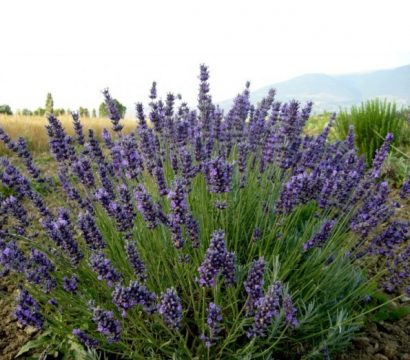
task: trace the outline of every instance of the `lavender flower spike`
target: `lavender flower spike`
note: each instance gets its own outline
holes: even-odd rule
[[[278,316],[280,311],[280,300],[282,293],[282,285],[280,282],[276,282],[270,286],[268,291],[266,295],[257,302],[256,311],[252,328],[248,331],[247,335],[249,338],[254,337],[265,337],[267,328],[271,324],[273,316]]]
[[[93,320],[97,325],[97,331],[106,336],[109,343],[119,342],[121,333],[121,325],[119,321],[114,317],[114,313],[111,311],[107,311],[97,308],[93,308]]]
[[[122,130],[123,126],[120,124],[121,116],[116,102],[111,96],[108,89],[103,89],[103,93],[105,100],[106,109],[110,119],[113,125],[112,129],[116,132],[120,132]]]
[[[174,288],[169,288],[163,293],[161,295],[160,303],[158,309],[159,313],[161,314],[163,318],[165,323],[172,329],[177,330],[180,328],[182,317],[182,308],[181,301],[176,292]]]
[[[235,282],[235,255],[227,251],[225,243],[225,236],[223,230],[213,232],[211,242],[206,252],[205,257],[201,265],[198,269],[199,275],[197,282],[204,287],[211,287],[215,285],[216,278],[221,272],[226,282],[229,286]]]
[[[14,316],[17,318],[18,322],[24,326],[30,325],[36,328],[41,329],[44,323],[43,316],[39,312],[39,305],[29,293],[24,289],[22,289],[18,298],[18,304],[14,313]]]
[[[314,247],[318,247],[322,246],[327,242],[335,224],[335,220],[330,220],[324,222],[319,231],[315,234],[313,236],[309,241],[304,244],[304,251],[306,251]]]
[[[119,274],[112,265],[110,260],[105,257],[103,253],[97,252],[90,255],[89,262],[91,267],[98,275],[98,280],[106,280],[108,286],[114,286],[112,285],[120,280],[120,276]]]
[[[141,259],[137,249],[133,241],[127,241],[125,245],[125,250],[129,261],[134,270],[134,272],[137,277],[140,281],[144,281],[147,277],[145,265]]]
[[[83,344],[89,348],[96,348],[99,344],[98,340],[94,339],[89,336],[83,331],[81,329],[75,328],[77,329],[73,329],[72,334],[75,335],[79,342]]]
[[[221,332],[220,324],[222,320],[222,314],[221,310],[215,303],[211,302],[208,307],[207,314],[207,324],[209,332],[209,337],[203,333],[200,337],[201,340],[204,341],[206,347],[209,348],[214,344],[217,339],[217,335]]]
[[[299,322],[296,317],[297,309],[295,308],[289,295],[285,295],[283,301],[283,308],[285,315],[285,320],[286,324],[292,328],[294,328],[298,326]]]
[[[248,299],[246,305],[247,313],[248,315],[252,314],[254,310],[259,299],[263,297],[264,274],[265,270],[265,262],[263,256],[257,260],[253,261],[252,266],[248,273],[247,279],[244,283],[245,289],[248,295]]]

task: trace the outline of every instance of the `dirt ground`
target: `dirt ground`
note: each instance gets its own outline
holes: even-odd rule
[[[17,287],[11,283],[11,279],[6,277],[4,278],[0,278],[0,360],[9,360],[14,358],[21,346],[34,337],[36,333],[35,329],[29,327],[25,329],[19,326],[12,314],[14,307],[13,301],[17,296]]]

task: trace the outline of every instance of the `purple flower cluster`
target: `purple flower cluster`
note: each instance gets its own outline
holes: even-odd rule
[[[173,181],[170,192],[168,193],[168,197],[170,200],[172,222],[176,224],[181,225],[185,224],[186,220],[186,216],[188,209],[186,198],[186,185],[183,179],[177,178]]]
[[[299,324],[299,322],[296,317],[297,310],[294,306],[291,298],[288,294],[283,297],[283,309],[285,316],[285,321],[288,326],[292,328],[296,328]]]
[[[78,264],[83,257],[83,255],[79,248],[78,243],[74,239],[72,231],[70,219],[67,210],[61,207],[57,219],[47,218],[42,221],[42,225],[50,239],[54,242],[60,247],[69,258],[73,264]]]
[[[83,235],[84,240],[90,249],[95,250],[99,249],[103,249],[106,245],[103,239],[103,237],[96,224],[93,215],[88,212],[79,215],[78,220],[78,225]]]
[[[97,326],[97,331],[104,335],[107,339],[109,343],[114,343],[119,341],[121,336],[121,330],[122,332],[121,324],[119,320],[115,318],[113,311],[107,311],[97,308],[93,308],[93,320]]]
[[[121,161],[121,166],[125,174],[128,179],[137,179],[139,175],[143,169],[143,161],[141,157],[133,134],[123,136],[121,143],[120,151]]]
[[[127,241],[125,245],[125,252],[126,250],[127,257],[133,269],[135,274],[140,281],[144,281],[147,277],[145,265],[141,259],[137,249],[135,245],[132,241]]]
[[[204,287],[210,287],[214,286],[217,277],[221,272],[227,285],[235,283],[235,257],[233,253],[227,251],[225,243],[225,236],[223,230],[217,230],[212,235],[211,242],[206,252],[205,257],[200,267],[198,268],[199,276],[197,280],[200,285]]]
[[[123,127],[120,123],[121,117],[120,111],[119,111],[117,102],[112,98],[110,94],[108,89],[103,89],[103,93],[105,100],[105,104],[108,115],[113,125],[113,127],[112,128],[114,132],[119,132],[121,131]]]
[[[181,301],[174,288],[170,288],[161,294],[160,301],[158,307],[158,311],[161,315],[164,321],[167,326],[174,330],[178,330],[180,328],[182,319],[182,308]]]
[[[250,269],[246,280],[244,283],[245,289],[248,296],[246,307],[247,314],[251,315],[253,312],[259,299],[263,297],[264,294],[263,289],[264,284],[265,264],[263,257],[256,260],[254,260]]]
[[[310,249],[314,247],[320,247],[324,245],[326,245],[325,244],[329,238],[334,227],[336,222],[333,220],[326,220],[322,225],[318,232],[312,236],[312,238],[304,244],[303,249],[304,247],[304,251],[308,251]]]
[[[353,217],[350,224],[351,229],[362,238],[366,238],[371,230],[375,229],[377,225],[386,220],[391,216],[393,210],[389,207],[388,200],[389,190],[387,182],[380,182],[370,192],[360,208]]]
[[[77,290],[78,286],[79,279],[78,278],[76,275],[72,275],[71,277],[64,277],[63,280],[63,286],[64,290],[70,293],[75,294]]]
[[[204,170],[207,183],[210,192],[215,193],[223,193],[231,191],[232,173],[232,165],[227,162],[226,160],[221,157],[216,158],[208,161],[204,165]]]
[[[254,322],[252,328],[247,332],[248,337],[265,337],[268,326],[272,323],[272,318],[279,315],[280,311],[280,302],[282,295],[282,285],[280,282],[276,282],[270,286],[265,296],[259,299],[256,304],[256,309],[254,318]]]
[[[157,214],[157,210],[155,205],[152,200],[151,195],[146,191],[145,187],[141,184],[139,184],[134,191],[134,195],[137,205],[138,210],[141,214],[149,229],[155,228],[158,224],[159,220]]]
[[[157,306],[156,302],[157,298],[156,294],[152,292],[149,292],[145,286],[136,281],[132,281],[128,287],[125,287],[121,285],[117,285],[114,290],[112,294],[112,301],[118,308],[121,312],[123,317],[126,317],[126,312],[132,308],[137,305],[141,305],[144,311],[150,314],[156,311]]]
[[[410,175],[408,178],[403,184],[400,190],[400,196],[403,200],[409,197],[410,193]]]
[[[120,281],[120,275],[111,263],[111,260],[105,257],[105,255],[101,252],[95,252],[90,255],[89,262],[91,267],[97,274],[99,280],[105,280],[108,286],[112,286],[116,283]]]
[[[22,289],[17,299],[18,303],[16,308],[14,314],[18,322],[24,326],[32,326],[38,329],[42,328],[44,324],[44,320],[43,316],[39,313],[39,305],[29,293],[24,289]]]
[[[53,264],[45,254],[35,249],[32,249],[30,256],[26,263],[26,277],[28,282],[39,285],[44,291],[44,292],[48,293],[56,287],[56,282],[53,278],[51,274],[55,269]]]
[[[73,126],[76,136],[76,140],[79,145],[84,145],[85,141],[84,135],[83,132],[83,127],[80,121],[78,112],[73,112],[71,113],[73,121]]]
[[[0,272],[0,276],[1,274],[5,275],[10,271],[14,271],[18,273],[22,273],[25,271],[26,267],[27,260],[24,254],[14,241],[6,241],[0,237],[0,265],[4,268]]]
[[[204,332],[200,337],[203,342],[204,342],[206,347],[209,348],[214,344],[217,339],[217,337],[221,330],[222,312],[221,310],[215,303],[211,302],[208,307],[207,312],[207,324],[209,335],[205,335]]]
[[[99,341],[95,339],[94,339],[85,333],[83,330],[76,328],[77,329],[73,329],[72,334],[75,335],[79,342],[83,344],[89,348],[94,349],[92,348],[97,348],[99,344]]]

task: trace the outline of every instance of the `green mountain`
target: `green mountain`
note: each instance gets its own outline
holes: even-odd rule
[[[307,74],[285,81],[274,84],[251,92],[251,99],[253,103],[259,102],[263,97],[267,95],[269,89],[274,87],[277,91],[277,100],[282,101],[287,101],[291,99],[296,99],[303,102],[312,100],[314,103],[314,112],[320,112],[324,110],[332,111],[336,111],[341,107],[347,107],[369,99],[377,97],[391,101],[395,101],[399,106],[410,106],[410,64],[399,68],[375,71],[367,73],[361,73],[342,75]],[[232,104],[232,99],[220,102],[219,104],[223,109],[228,110]]]

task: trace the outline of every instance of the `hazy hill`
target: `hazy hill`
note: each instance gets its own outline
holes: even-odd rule
[[[310,100],[314,101],[314,112],[325,110],[334,111],[340,108],[360,103],[361,101],[376,97],[385,98],[389,100],[395,101],[400,105],[410,105],[410,64],[396,69],[381,70],[368,73],[360,73],[334,76],[323,74],[307,74],[285,81],[274,84],[251,92],[251,98],[252,102],[256,103],[262,99],[271,87],[277,89],[277,100],[285,100],[296,99],[303,102]],[[232,103],[232,98],[218,104],[227,111]]]

